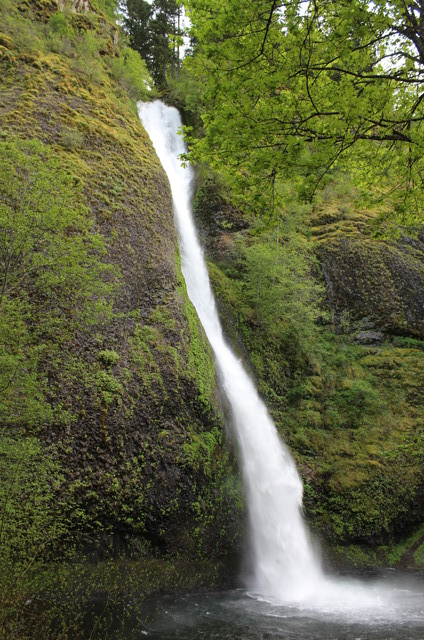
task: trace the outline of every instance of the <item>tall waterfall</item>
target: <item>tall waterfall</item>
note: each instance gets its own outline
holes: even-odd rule
[[[179,155],[185,151],[184,143],[177,133],[182,124],[177,110],[156,101],[152,103],[139,104],[139,116],[152,141],[158,156],[168,176],[173,196],[176,225],[179,239],[183,272],[189,296],[197,312],[214,352],[219,375],[232,412],[232,421],[240,452],[240,459],[248,508],[254,572],[250,587],[261,593],[288,600],[303,600],[315,591],[322,578],[321,566],[314,552],[302,518],[302,484],[290,454],[278,435],[275,427],[252,381],[224,339],[202,252],[191,216],[192,170],[181,166]]]

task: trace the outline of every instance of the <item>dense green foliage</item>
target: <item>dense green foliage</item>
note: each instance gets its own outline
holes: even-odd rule
[[[314,264],[314,258],[303,236],[294,230],[290,232],[283,227],[272,234],[266,234],[241,249],[241,254],[243,281],[243,290],[246,300],[255,311],[256,321],[261,323],[268,333],[284,343],[289,352],[301,343],[306,352],[312,348],[316,333],[316,320],[324,314],[317,307],[323,292],[311,277],[311,270]]]
[[[381,189],[395,199],[395,225],[414,224],[422,220],[422,162],[424,142],[422,90],[422,34],[419,27],[422,7],[397,1],[368,3],[359,0],[347,3],[334,0],[322,3],[297,1],[286,2],[271,0],[231,2],[187,0],[192,32],[197,44],[194,55],[185,62],[203,85],[203,111],[204,137],[190,140],[192,158],[206,161],[225,174],[244,204],[263,214],[281,203],[281,183],[294,175],[300,194],[310,199],[329,172],[337,166],[349,169],[357,181],[367,185],[379,183]]]
[[[249,234],[240,234],[230,241],[230,254],[229,263],[220,265],[227,276],[234,280],[240,296],[233,304],[236,310],[240,304],[240,311],[253,326],[260,327],[288,358],[294,357],[299,360],[313,353],[318,334],[317,321],[325,319],[326,313],[320,307],[323,295],[323,287],[311,276],[318,267],[315,257],[305,235],[305,228],[301,221],[305,213],[303,208],[292,207],[288,215],[271,231],[261,225],[254,225]],[[211,266],[213,274],[225,289],[225,280],[221,278],[212,264]],[[255,349],[253,344],[249,344],[249,351]]]

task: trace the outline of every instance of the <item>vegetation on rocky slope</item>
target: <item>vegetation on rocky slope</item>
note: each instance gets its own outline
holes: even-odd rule
[[[1,629],[10,636],[47,637],[55,623],[57,633],[78,635],[71,625],[75,603],[89,602],[94,589],[116,594],[136,587],[140,595],[160,584],[192,586],[223,580],[220,563],[234,547],[239,531],[240,497],[231,454],[222,446],[223,425],[215,388],[215,374],[209,347],[185,291],[180,269],[169,186],[137,115],[134,98],[147,98],[149,78],[141,58],[119,41],[117,28],[94,3],[60,3],[50,0],[17,3],[2,0],[0,45],[1,85],[1,130],[0,211],[2,264],[10,258],[11,269],[3,276],[0,356],[1,488]],[[142,558],[143,585],[135,585],[132,569],[119,573],[129,581],[125,587],[108,576],[116,570],[103,563],[104,571],[82,565],[79,582],[77,565],[86,558],[95,563],[122,555]],[[66,584],[70,585],[68,607],[62,601]],[[32,597],[44,593],[42,605]],[[167,558],[161,566],[154,557]],[[94,632],[105,638],[101,626]]]
[[[240,229],[239,214],[230,203],[224,186],[211,177],[200,184],[195,201],[198,219],[203,220],[203,233],[209,240],[210,272],[228,334],[248,363],[279,430],[293,452],[304,481],[304,505],[307,518],[332,561],[368,565],[396,563],[421,566],[420,553],[410,552],[408,537],[419,550],[422,528],[423,470],[422,446],[424,411],[421,388],[424,373],[423,306],[415,303],[422,290],[423,250],[419,240],[382,241],[372,236],[372,222],[381,211],[363,208],[346,176],[336,175],[314,206],[292,205],[273,228],[253,220],[248,228]],[[218,224],[210,214],[210,202],[218,213]],[[391,268],[396,255],[396,269]]]

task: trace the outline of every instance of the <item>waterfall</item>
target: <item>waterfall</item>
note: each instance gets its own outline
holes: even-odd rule
[[[183,274],[186,282],[188,294],[197,312],[214,352],[219,376],[231,410],[232,422],[240,452],[240,461],[248,509],[253,567],[253,575],[249,586],[257,592],[291,601],[304,600],[316,591],[322,579],[321,566],[315,554],[302,518],[302,484],[290,453],[280,439],[273,423],[252,381],[224,339],[202,252],[191,216],[192,170],[181,166],[179,155],[185,151],[184,143],[177,133],[182,124],[177,110],[156,101],[152,103],[139,103],[139,116],[152,141],[158,156],[168,176],[172,191],[176,224],[180,247]]]

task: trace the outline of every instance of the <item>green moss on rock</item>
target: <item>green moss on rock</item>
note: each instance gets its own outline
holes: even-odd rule
[[[302,319],[310,312],[307,302],[299,316],[305,330],[292,335],[287,331],[289,312],[285,315],[285,299],[281,291],[281,321],[268,327],[260,307],[249,294],[252,285],[242,259],[244,247],[253,241],[247,231],[233,233],[226,242],[225,251],[207,209],[204,228],[213,225],[210,273],[227,332],[250,367],[279,431],[293,453],[304,482],[304,509],[310,526],[324,542],[326,556],[338,565],[363,566],[391,564],[414,566],[414,552],[407,555],[414,543],[409,540],[421,528],[424,490],[424,463],[422,446],[424,415],[421,387],[424,376],[421,335],[424,305],[421,298],[424,290],[422,248],[419,238],[396,242],[371,237],[371,224],[381,212],[362,209],[351,193],[338,194],[329,191],[315,207],[308,227],[311,245],[317,252],[321,264],[308,277],[324,276],[330,324],[324,314],[311,342],[310,330]],[[394,553],[405,542],[404,551]]]
[[[138,119],[134,102],[129,98],[115,61],[121,55],[114,25],[101,13],[59,12],[55,2],[27,2],[18,7],[4,0],[2,6],[0,118],[2,122],[1,137],[7,140],[34,138],[43,141],[80,188],[87,215],[107,245],[107,260],[120,275],[113,297],[113,314],[90,328],[73,333],[60,348],[54,344],[43,354],[43,370],[48,381],[47,400],[56,410],[56,420],[41,426],[38,436],[46,450],[52,451],[63,472],[59,493],[70,532],[77,532],[81,550],[89,539],[98,554],[102,548],[149,549],[150,554],[189,556],[193,553],[215,565],[233,551],[240,532],[238,486],[231,456],[222,445],[223,425],[216,398],[215,373],[206,339],[187,297],[175,259],[177,244],[169,185],[149,140]]]

